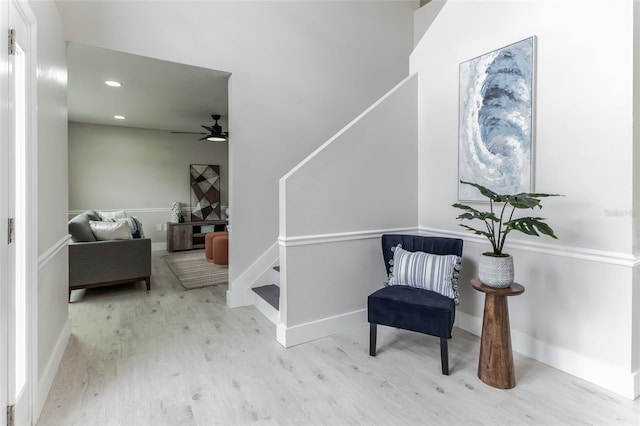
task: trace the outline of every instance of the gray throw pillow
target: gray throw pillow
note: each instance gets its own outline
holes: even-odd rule
[[[98,221],[102,220],[101,219],[98,213],[94,210],[87,210],[83,213],[87,215],[88,215],[90,220]]]
[[[96,241],[96,239],[90,228],[90,217],[85,212],[73,218],[68,224],[69,233],[71,234],[72,240],[74,242],[83,242]]]

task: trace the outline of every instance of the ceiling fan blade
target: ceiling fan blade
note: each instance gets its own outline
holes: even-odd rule
[[[221,126],[216,121],[220,119],[220,115],[212,115],[212,117],[216,122],[211,126],[202,125],[200,126],[208,132],[192,132],[172,131],[171,134],[184,134],[205,135],[201,138],[197,140],[201,141],[206,140],[215,140],[221,138],[228,139],[228,132],[223,132]]]

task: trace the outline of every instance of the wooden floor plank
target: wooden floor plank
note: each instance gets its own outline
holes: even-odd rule
[[[153,252],[152,290],[147,293],[142,284],[73,291],[70,312],[73,326],[71,338],[38,424],[42,426],[161,425],[483,425],[521,424],[526,425],[640,425],[640,402],[626,399],[516,353],[514,357],[517,384],[513,390],[500,390],[487,386],[477,378],[479,338],[456,328],[449,348],[451,376],[440,375],[439,342],[436,338],[379,326],[377,357],[368,356],[368,326],[285,350],[275,341],[275,326],[252,307],[229,309],[225,304],[226,285],[184,291],[160,256],[164,252]]]

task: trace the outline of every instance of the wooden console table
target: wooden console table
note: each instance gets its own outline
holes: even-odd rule
[[[227,222],[224,220],[216,220],[214,221],[197,221],[178,223],[167,223],[167,251],[170,252],[182,250],[189,250],[203,248],[205,247],[205,236],[206,232],[225,231]]]
[[[474,278],[470,281],[473,288],[485,294],[485,299],[478,372],[478,377],[485,383],[493,387],[504,389],[509,389],[515,387],[515,375],[511,342],[508,307],[507,297],[519,295],[523,293],[525,289],[522,285],[515,283],[506,288],[495,288],[484,285],[480,280]]]

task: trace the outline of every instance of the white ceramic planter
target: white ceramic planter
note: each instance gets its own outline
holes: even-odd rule
[[[174,223],[179,223],[179,215],[181,211],[181,206],[180,202],[174,202],[172,203],[171,212],[171,222]]]
[[[514,280],[513,259],[510,255],[506,257],[497,257],[482,255],[479,264],[479,278],[482,283],[488,286],[498,288],[505,288],[510,286]]]

